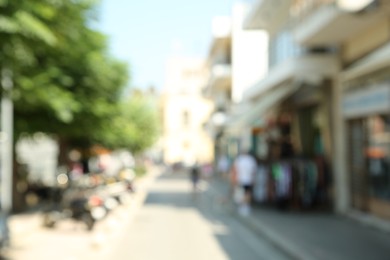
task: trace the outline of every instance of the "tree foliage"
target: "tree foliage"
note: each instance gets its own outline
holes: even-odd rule
[[[111,121],[110,124],[105,127],[104,135],[105,145],[109,147],[121,147],[130,150],[135,153],[141,152],[155,143],[156,139],[159,134],[159,121],[157,103],[155,97],[147,93],[136,90],[132,92],[130,96],[121,102],[120,111]]]
[[[105,36],[89,27],[88,22],[95,5],[94,1],[40,0],[18,1],[9,1],[1,0],[0,30],[2,66],[11,68],[14,73],[14,86],[13,96],[15,104],[15,129],[17,134],[22,132],[33,133],[39,131],[57,134],[68,139],[91,139],[100,126],[115,109],[116,104],[127,81],[127,69],[125,64],[114,59],[108,55]]]
[[[127,99],[121,98],[128,81],[128,72],[127,65],[108,54],[106,36],[89,26],[90,22],[96,17],[95,11],[98,3],[93,0],[0,0],[0,68],[10,68],[13,72],[14,89],[12,94],[15,111],[15,134],[16,138],[22,133],[32,134],[38,132],[54,134],[71,145],[81,147],[88,147],[94,144],[104,145],[111,148],[127,148],[134,152],[142,151],[154,142],[158,133],[158,121],[157,114],[148,96],[136,91]]]

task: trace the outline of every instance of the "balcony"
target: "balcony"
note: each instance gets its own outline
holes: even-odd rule
[[[213,66],[210,72],[210,76],[206,87],[205,90],[205,95],[210,97],[215,95],[220,92],[226,92],[230,90],[231,88],[232,77],[231,66],[230,64],[217,64]]]
[[[363,12],[352,13],[341,10],[336,4],[335,0],[331,1],[327,0],[321,5],[316,5],[315,8],[308,8],[302,12],[296,14],[296,24],[293,31],[295,40],[300,44],[306,47],[327,46],[331,46],[338,45],[349,39],[360,31],[367,29],[375,23],[384,17],[389,14],[389,6],[383,6]],[[313,2],[308,0],[305,2]]]
[[[218,65],[214,65],[211,71],[211,76],[209,82],[211,88],[215,89],[228,90],[231,86],[231,81],[232,77],[231,66],[230,64],[216,64]]]
[[[269,111],[283,100],[297,91],[303,84],[312,85],[319,85],[323,79],[332,76],[338,72],[339,68],[336,57],[328,54],[307,54],[292,58],[274,67],[270,72],[266,78],[247,90],[244,94],[244,101],[241,110],[237,111],[230,119],[227,126],[228,131],[238,133],[244,128],[250,126],[261,126],[262,122],[262,117]]]
[[[284,25],[289,17],[290,7],[292,0],[258,0],[252,4],[251,10],[246,18],[244,22],[244,28],[249,30],[254,29],[262,29],[266,30],[271,33],[278,31],[281,26]]]
[[[217,19],[213,22],[220,21],[214,25],[219,25],[214,30],[214,37],[211,44],[209,51],[208,58],[209,78],[204,90],[204,94],[209,97],[212,97],[219,94],[219,92],[225,92],[231,89],[231,84],[232,75],[231,68],[231,37],[229,20],[224,19],[220,20]]]
[[[244,99],[249,100],[258,99],[271,89],[288,82],[295,83],[293,82],[306,83],[311,85],[315,85],[321,82],[323,78],[331,77],[339,71],[339,65],[336,58],[332,55],[328,54],[305,54],[290,59],[274,67],[270,72],[265,79],[253,86],[244,93]]]

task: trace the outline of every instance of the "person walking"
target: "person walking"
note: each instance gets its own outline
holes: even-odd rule
[[[253,187],[255,178],[255,174],[257,170],[257,163],[255,158],[251,155],[249,151],[243,151],[235,158],[233,165],[233,174],[236,176],[232,178],[235,182],[235,189],[241,189],[243,195],[240,201],[238,202],[239,206],[238,211],[239,209],[239,214],[246,216],[250,214],[251,208],[251,204]]]
[[[193,190],[193,192],[196,192],[198,189],[198,184],[201,176],[201,170],[200,166],[198,162],[195,162],[190,169],[190,176],[192,184]]]
[[[228,172],[230,167],[229,162],[229,160],[227,156],[223,154],[219,157],[219,158],[217,162],[217,168],[218,176],[224,178],[228,177],[226,175]]]

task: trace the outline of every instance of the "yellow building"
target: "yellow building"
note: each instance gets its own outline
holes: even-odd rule
[[[163,126],[163,154],[164,162],[170,164],[178,162],[182,162],[186,164],[190,164],[196,161],[203,163],[208,163],[213,161],[213,145],[209,135],[204,129],[213,107],[211,102],[202,96],[202,89],[207,78],[204,60],[193,58],[171,58],[167,65],[165,86],[163,91],[162,104]]]

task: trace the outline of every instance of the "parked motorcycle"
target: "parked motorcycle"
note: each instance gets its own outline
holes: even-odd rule
[[[116,207],[120,204],[126,204],[129,200],[131,195],[134,191],[134,183],[135,175],[132,169],[125,168],[119,172],[118,176],[114,177],[108,177],[104,185],[99,188],[99,193],[104,199],[106,208],[110,210],[114,209]]]
[[[61,220],[71,218],[78,221],[82,221],[86,226],[88,230],[92,230],[96,222],[104,218],[107,214],[107,210],[104,206],[104,200],[96,191],[96,187],[90,187],[82,185],[73,185],[64,191],[61,202],[45,212],[44,215],[43,225],[46,227],[53,228]]]

